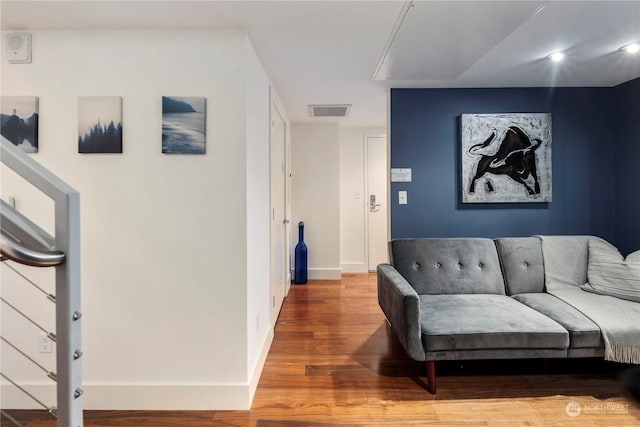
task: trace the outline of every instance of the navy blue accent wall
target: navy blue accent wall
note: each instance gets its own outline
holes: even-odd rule
[[[616,173],[615,207],[616,214],[615,221],[615,234],[616,244],[620,250],[624,254],[640,249],[640,78],[615,87],[616,103]]]
[[[447,237],[464,236],[473,237],[528,236],[538,234],[593,234],[614,242],[616,236],[614,195],[616,166],[615,133],[615,90],[611,88],[506,88],[502,89],[391,89],[391,168],[412,168],[412,183],[391,183],[391,238],[412,237]],[[464,113],[521,113],[525,112],[547,112],[552,114],[552,129],[553,201],[547,204],[464,204],[460,203],[459,176],[459,116]],[[408,190],[408,205],[398,205],[399,190]],[[634,205],[637,213],[638,205],[637,198]],[[634,175],[638,184],[638,170]]]

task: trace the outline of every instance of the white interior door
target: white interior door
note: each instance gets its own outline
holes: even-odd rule
[[[286,129],[284,120],[276,106],[272,104],[271,113],[270,181],[271,219],[271,278],[270,282],[271,298],[271,322],[275,325],[285,295],[288,264],[288,258],[286,240],[287,226],[288,222],[286,215]]]
[[[387,248],[388,232],[387,159],[387,150],[386,137],[377,137],[367,137],[367,190],[368,234],[368,271],[375,271],[378,264],[388,262],[388,252]]]

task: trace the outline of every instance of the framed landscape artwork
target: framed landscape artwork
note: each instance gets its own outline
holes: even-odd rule
[[[115,96],[91,96],[89,97],[78,97],[78,153],[122,153],[122,98]]]
[[[169,154],[205,154],[206,150],[206,98],[202,97],[173,97],[164,96],[162,99],[162,153]]]
[[[552,198],[551,127],[551,115],[547,113],[509,113],[507,114],[462,114],[461,121],[461,189],[463,203],[507,203],[550,202]]]
[[[34,153],[38,152],[38,116],[39,98],[32,96],[2,96],[0,99],[0,134],[25,152],[30,153]]]

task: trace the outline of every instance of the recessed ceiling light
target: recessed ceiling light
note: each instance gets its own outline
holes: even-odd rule
[[[640,44],[636,43],[632,43],[621,48],[621,50],[622,50],[630,54],[635,54],[639,52],[640,52]]]
[[[562,52],[555,52],[551,54],[548,57],[551,61],[556,63],[560,62],[565,58],[565,54]]]

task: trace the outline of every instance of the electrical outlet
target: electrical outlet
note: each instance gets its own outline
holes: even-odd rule
[[[51,339],[48,337],[46,333],[40,331],[39,336],[39,344],[38,348],[40,353],[51,353],[53,350],[52,346],[53,347]]]

